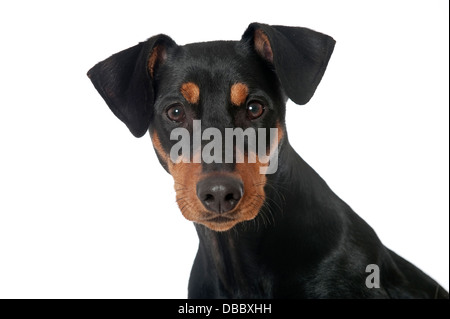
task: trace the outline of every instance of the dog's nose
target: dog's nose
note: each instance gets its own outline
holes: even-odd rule
[[[243,194],[243,186],[242,181],[236,178],[228,176],[212,176],[200,180],[197,185],[197,196],[206,208],[211,211],[217,213],[224,213],[233,210],[239,202]]]

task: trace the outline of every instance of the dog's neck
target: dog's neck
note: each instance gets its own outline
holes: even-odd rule
[[[287,268],[300,269],[299,266],[307,269],[311,265],[320,261],[325,254],[336,245],[342,232],[343,225],[341,216],[333,215],[330,210],[336,211],[335,207],[324,207],[318,210],[318,202],[323,202],[332,205],[345,205],[330,189],[311,167],[303,161],[286,140],[279,154],[279,169],[276,174],[268,175],[266,190],[266,200],[267,204],[253,221],[244,222],[225,232],[215,232],[201,225],[196,225],[200,241],[199,252],[202,251],[201,260],[195,260],[196,263],[218,279],[224,290],[235,296],[244,295],[248,296],[254,289],[254,285],[258,285],[261,289],[266,290],[269,297],[271,286],[263,287],[265,282],[272,281],[270,277],[289,272]],[[243,288],[248,286],[248,291],[235,291]],[[284,161],[290,165],[283,165]],[[254,277],[248,276],[250,272]],[[321,235],[325,230],[326,234]],[[259,274],[256,278],[255,273]]]

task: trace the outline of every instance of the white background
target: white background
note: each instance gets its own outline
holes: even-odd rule
[[[251,21],[308,27],[332,36],[338,41],[327,71],[314,97],[307,106],[288,105],[287,125],[291,143],[299,153],[357,213],[371,225],[386,245],[418,266],[449,289],[449,4],[446,0],[400,1],[195,1],[2,1],[0,7],[0,298],[183,298],[187,296],[187,282],[198,242],[194,226],[182,217],[175,203],[172,179],[159,165],[148,136],[136,140],[110,111],[85,75],[90,66],[157,33],[167,33],[179,44],[219,39],[238,40]]]

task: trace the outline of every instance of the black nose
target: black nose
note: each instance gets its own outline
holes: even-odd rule
[[[217,213],[224,213],[233,210],[240,200],[243,194],[243,185],[241,180],[228,176],[219,176],[215,176],[207,177],[198,182],[197,187],[197,196],[206,208],[211,211]]]

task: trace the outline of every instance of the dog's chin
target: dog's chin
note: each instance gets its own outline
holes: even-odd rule
[[[190,207],[182,206],[180,208],[181,213],[186,219],[195,223],[200,224],[216,232],[224,232],[229,230],[240,223],[252,220],[258,215],[260,207],[262,206],[262,203],[252,201],[254,202],[242,202],[232,210],[224,213],[215,213],[207,210],[202,207],[196,202],[192,203]]]
[[[221,232],[227,231],[234,227],[236,224],[240,222],[239,220],[221,216],[220,215],[218,216],[207,220],[195,221],[198,223],[202,224],[210,229],[214,231]]]
[[[183,214],[185,218],[197,224],[201,224],[214,231],[219,232],[224,232],[229,230],[237,224],[254,218],[255,216],[244,218],[238,209],[231,214],[217,214],[211,215],[211,213],[196,214],[195,216]]]

